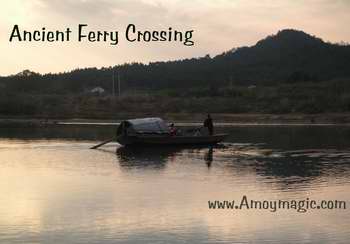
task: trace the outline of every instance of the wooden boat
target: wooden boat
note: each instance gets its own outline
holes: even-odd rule
[[[135,119],[123,121],[118,128],[117,133],[117,142],[123,145],[191,145],[211,145],[216,144],[222,141],[229,134],[218,134],[212,135],[200,133],[192,131],[192,133],[185,132],[179,133],[175,135],[171,135],[169,128],[163,120],[159,118],[145,118],[141,119]]]

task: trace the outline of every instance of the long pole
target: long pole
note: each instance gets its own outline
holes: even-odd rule
[[[107,140],[92,147],[89,149],[96,149],[110,142],[114,141],[114,139],[111,139]]]
[[[120,97],[121,92],[121,88],[120,77],[119,70],[118,73],[118,97]]]
[[[114,98],[115,95],[115,72],[113,67],[112,72],[112,94]]]

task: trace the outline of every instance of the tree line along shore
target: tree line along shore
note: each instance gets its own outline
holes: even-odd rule
[[[13,117],[55,119],[85,118],[90,119],[110,119],[125,118],[125,114],[139,116],[154,116],[170,114],[186,115],[191,119],[193,114],[243,114],[247,118],[252,114],[258,114],[257,120],[268,120],[261,114],[270,114],[279,115],[283,118],[297,114],[302,114],[306,121],[318,121],[314,115],[321,114],[322,121],[326,121],[328,116],[338,123],[346,122],[347,115],[350,111],[350,45],[329,43],[301,31],[293,30],[282,30],[276,34],[259,41],[254,46],[235,48],[214,57],[207,56],[196,58],[163,62],[153,62],[148,64],[132,63],[110,67],[78,69],[69,72],[41,74],[27,70],[14,75],[0,77],[0,117],[9,118]],[[342,118],[332,114],[344,114]]]

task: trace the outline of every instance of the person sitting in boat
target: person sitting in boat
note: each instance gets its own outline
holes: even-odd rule
[[[173,136],[175,136],[177,134],[177,130],[174,125],[174,123],[171,123],[169,127],[170,131],[170,135]]]
[[[203,126],[208,128],[209,135],[213,135],[214,131],[214,127],[212,119],[210,115],[209,113],[205,121],[204,122]]]
[[[195,131],[194,136],[201,136],[201,129],[200,128],[196,128]]]

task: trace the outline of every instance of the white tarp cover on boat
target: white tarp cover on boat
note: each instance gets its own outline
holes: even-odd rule
[[[132,128],[138,133],[169,133],[169,129],[166,123],[160,118],[143,118],[141,119],[135,119],[127,120],[127,122],[131,124]]]

